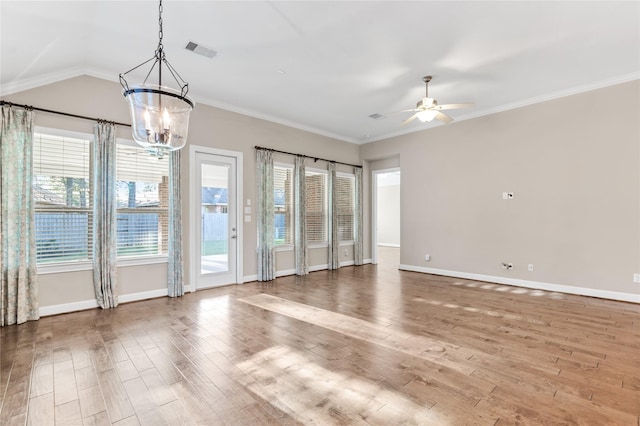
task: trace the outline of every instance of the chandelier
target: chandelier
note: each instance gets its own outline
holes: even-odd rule
[[[188,132],[189,116],[194,106],[193,101],[186,97],[188,90],[188,85],[166,59],[163,44],[162,0],[159,0],[159,42],[153,57],[128,71],[119,75],[120,82],[123,89],[123,94],[129,104],[131,114],[133,139],[140,145],[152,154],[161,157],[170,151],[182,148],[186,143]],[[127,74],[151,62],[154,61],[143,82],[139,84],[129,85],[125,78]],[[163,86],[162,77],[163,66],[167,69],[179,87],[178,90]],[[156,67],[158,72],[158,84],[148,84],[147,80]]]

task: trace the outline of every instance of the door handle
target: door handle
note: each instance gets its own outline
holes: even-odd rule
[[[231,237],[232,239],[236,239],[236,235],[232,235]]]

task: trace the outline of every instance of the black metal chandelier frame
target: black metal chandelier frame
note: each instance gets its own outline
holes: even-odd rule
[[[177,98],[185,102],[193,108],[194,104],[191,100],[186,97],[189,89],[188,83],[183,80],[179,74],[166,58],[163,43],[163,26],[162,13],[163,11],[162,0],[159,0],[159,39],[158,46],[153,57],[129,70],[123,73],[119,74],[119,79],[124,91],[123,94],[125,97],[133,93],[152,93]],[[130,88],[125,76],[131,72],[151,62],[154,61],[142,84],[145,85],[149,77],[157,65],[158,67],[158,85],[159,89],[148,87],[136,87]],[[162,90],[162,65],[165,65],[177,84],[180,88],[180,94]]]

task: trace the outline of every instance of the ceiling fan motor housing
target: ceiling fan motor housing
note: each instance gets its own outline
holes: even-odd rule
[[[426,97],[418,101],[416,105],[417,109],[427,109],[433,107],[437,105],[437,101],[435,99]]]

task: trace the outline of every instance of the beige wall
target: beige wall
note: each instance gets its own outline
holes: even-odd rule
[[[640,284],[633,283],[633,274],[640,271],[640,81],[634,81],[606,88],[367,144],[361,147],[361,159],[367,160],[399,155],[402,175],[401,200],[401,264],[415,268],[428,268],[537,282],[635,295],[640,294]],[[500,267],[503,261],[514,263],[514,270],[506,271]],[[513,200],[502,200],[504,191],[515,192]],[[527,264],[534,264],[534,272],[527,272]],[[424,254],[431,254],[432,260],[425,263]]]
[[[192,116],[188,143],[244,153],[243,199],[255,200],[255,154],[253,146],[258,145],[364,165],[364,237],[365,259],[371,258],[371,170],[402,166],[401,205],[401,263],[408,266],[508,278],[635,295],[640,294],[640,285],[632,282],[633,273],[640,273],[640,81],[624,84],[359,146],[200,104]],[[9,101],[129,123],[130,118],[118,84],[90,77],[80,77],[3,97]],[[88,300],[93,294],[90,271],[40,275],[42,307]],[[120,267],[120,294],[151,292],[166,288],[166,264]],[[92,134],[93,122],[36,112],[37,125]],[[255,214],[251,223],[244,223],[244,276],[257,274]],[[185,236],[189,228],[189,175],[185,172],[183,182]],[[293,251],[277,252],[278,271],[293,269]],[[310,267],[326,264],[326,248],[310,250]],[[185,243],[186,284],[192,284],[189,275],[189,242]],[[515,193],[514,200],[504,201],[500,195],[507,190]],[[508,272],[499,267],[502,261],[512,262],[515,268]],[[188,150],[183,150],[183,169],[189,170]],[[129,138],[129,128],[120,128],[118,137]],[[346,247],[348,255],[340,260],[352,260],[352,247]],[[279,156],[276,161],[291,161],[291,157]],[[423,260],[426,252],[432,256],[430,263]],[[533,272],[526,271],[529,263],[536,265]]]
[[[200,104],[196,106],[191,118],[188,143],[213,148],[242,152],[244,157],[243,198],[255,200],[255,145],[357,164],[359,160],[359,146],[274,123]],[[127,104],[122,96],[120,84],[91,77],[83,76],[10,95],[4,96],[3,100],[126,123],[130,122]],[[41,298],[40,303],[42,307],[85,301],[93,297],[92,280],[90,270],[40,275]],[[166,288],[166,264],[119,267],[119,294],[124,295],[158,291]],[[192,284],[189,272],[190,258],[188,238],[189,222],[189,150],[184,148],[182,190],[183,198],[183,232],[185,236],[185,284]],[[93,134],[93,122],[36,112],[35,125],[40,126]],[[243,247],[244,276],[253,276],[257,274],[255,213],[251,223],[244,223]],[[286,251],[277,253],[277,270],[293,269],[293,251]],[[327,248],[311,249],[310,267],[326,264]],[[118,130],[118,137],[130,139],[130,128],[121,126]],[[326,168],[325,162],[309,160],[308,167]],[[293,158],[289,156],[277,156],[276,161],[293,162]],[[348,257],[341,256],[342,261],[353,259],[350,247]],[[338,170],[352,172],[351,168],[338,166]]]

